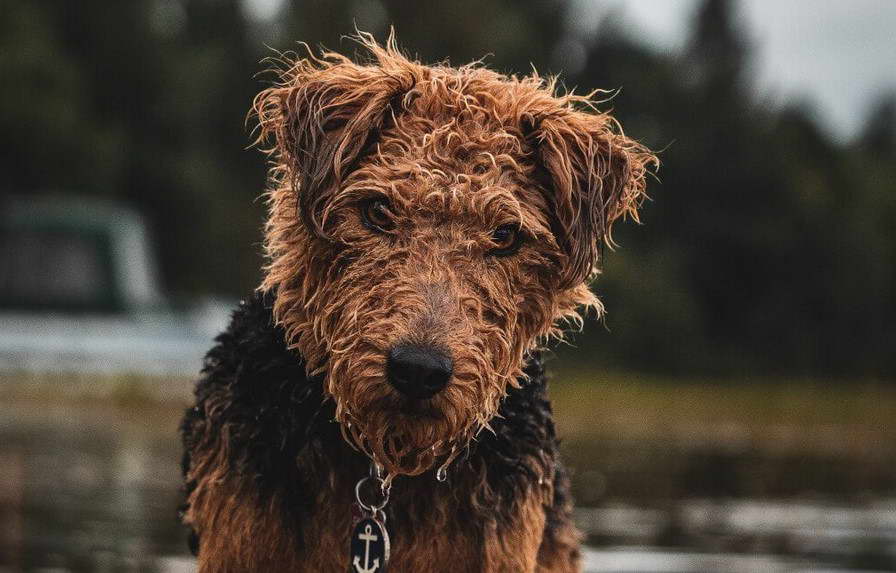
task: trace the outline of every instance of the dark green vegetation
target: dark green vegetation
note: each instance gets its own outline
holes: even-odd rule
[[[732,21],[733,7],[727,0],[707,0],[695,18],[690,41],[681,54],[657,54],[626,37],[610,19],[588,34],[569,29],[565,2],[520,3],[510,0],[406,3],[390,0],[288,2],[282,15],[272,21],[251,20],[239,0],[44,1],[4,0],[0,22],[0,109],[2,192],[21,194],[68,192],[114,198],[145,212],[155,234],[165,282],[171,292],[188,296],[207,291],[244,295],[258,280],[264,165],[260,153],[246,148],[250,135],[244,120],[254,94],[265,84],[259,61],[272,53],[266,46],[292,50],[295,39],[352,52],[353,44],[339,37],[358,27],[382,36],[392,22],[404,47],[426,61],[466,62],[491,52],[486,64],[507,72],[528,73],[531,63],[543,73],[562,72],[567,87],[623,89],[610,104],[629,134],[661,152],[663,165],[643,213],[644,226],[626,225],[616,235],[623,248],[608,256],[605,275],[595,285],[610,310],[605,329],[593,324],[577,339],[578,355],[603,365],[679,374],[732,374],[743,373],[892,378],[896,371],[896,232],[896,99],[886,97],[868,116],[867,128],[852,142],[835,142],[819,129],[810,111],[799,105],[771,110],[750,77],[751,43]]]

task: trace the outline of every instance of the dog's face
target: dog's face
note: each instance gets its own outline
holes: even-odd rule
[[[547,338],[560,335],[564,321],[578,321],[577,308],[599,304],[586,286],[614,219],[634,211],[643,195],[645,167],[656,159],[645,149],[617,132],[610,116],[573,109],[586,98],[553,95],[553,87],[536,78],[509,78],[479,67],[426,67],[364,39],[376,61],[362,66],[335,54],[295,62],[280,76],[283,83],[260,94],[255,107],[273,161],[266,243],[270,261],[262,289],[276,289],[275,317],[312,372],[326,374],[325,392],[335,400],[337,416],[348,439],[393,473],[418,474],[463,446],[492,419],[508,387],[518,383],[525,354]]]

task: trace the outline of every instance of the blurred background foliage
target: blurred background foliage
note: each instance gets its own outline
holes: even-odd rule
[[[567,87],[621,89],[604,107],[612,108],[629,134],[659,151],[663,164],[643,210],[643,225],[622,224],[617,237],[623,247],[607,256],[606,272],[594,284],[610,311],[603,326],[595,323],[575,338],[578,358],[605,366],[682,375],[733,376],[763,374],[851,379],[893,377],[896,367],[896,97],[885,96],[868,115],[865,129],[848,142],[830,138],[804,106],[770,106],[751,78],[752,42],[737,25],[730,0],[705,0],[695,15],[686,47],[679,53],[658,53],[628,35],[611,16],[592,29],[579,26],[568,3],[552,0],[521,3],[510,0],[409,3],[392,0],[313,0],[283,3],[275,17],[262,13],[270,3],[233,0],[26,1],[0,0],[0,133],[1,191],[29,195],[64,192],[112,198],[137,208],[150,222],[167,291],[183,298],[208,293],[242,296],[259,281],[265,166],[262,156],[249,146],[251,125],[246,116],[253,96],[271,78],[259,74],[273,50],[295,50],[297,40],[349,53],[357,47],[342,36],[360,28],[383,38],[393,23],[403,48],[427,63],[447,58],[456,65],[482,57],[489,66],[510,73],[559,73]]]

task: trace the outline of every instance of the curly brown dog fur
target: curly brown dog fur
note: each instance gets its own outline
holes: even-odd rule
[[[346,571],[353,486],[372,459],[397,479],[388,521],[394,537],[390,571],[577,571],[578,535],[570,521],[566,479],[559,463],[537,348],[578,320],[582,307],[602,308],[587,286],[616,218],[637,216],[653,154],[622,134],[612,117],[595,109],[587,96],[557,95],[553,81],[502,75],[479,66],[426,66],[405,57],[389,41],[384,48],[363,34],[360,41],[373,57],[361,64],[334,53],[287,62],[279,83],[258,95],[254,107],[271,162],[266,248],[269,261],[258,298],[243,309],[207,360],[206,373],[184,425],[189,496],[185,519],[198,532],[201,571]],[[435,350],[450,362],[450,381],[432,396],[410,398],[388,380],[390,354],[399,344]],[[452,480],[444,489],[424,473],[450,464]],[[277,384],[277,396],[256,397],[264,384]],[[275,439],[260,443],[269,416]],[[274,472],[294,477],[296,485],[280,483]],[[339,424],[318,423],[325,415]]]

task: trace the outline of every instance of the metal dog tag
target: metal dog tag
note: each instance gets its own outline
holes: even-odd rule
[[[359,521],[352,532],[350,552],[350,573],[385,573],[390,549],[388,534],[384,524],[375,518],[367,517]]]

